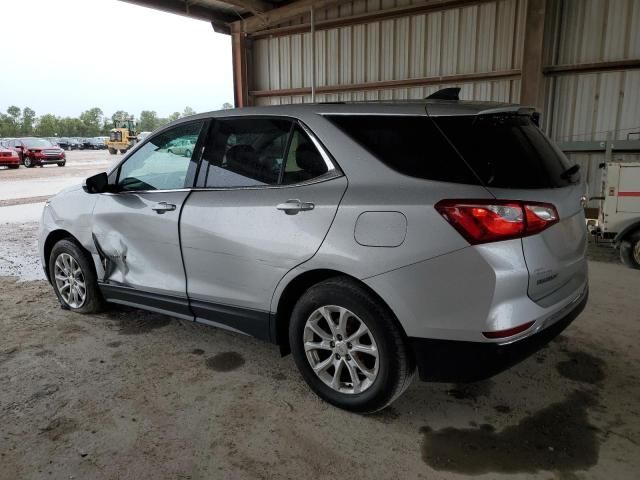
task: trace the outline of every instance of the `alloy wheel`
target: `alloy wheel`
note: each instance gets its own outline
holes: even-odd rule
[[[303,335],[304,348],[308,362],[319,379],[328,386],[338,392],[348,394],[356,394],[364,392],[373,384],[377,377],[379,369],[379,352],[375,339],[365,322],[352,312],[340,306],[328,305],[317,309],[310,315],[305,324]]]
[[[68,306],[75,309],[80,308],[85,304],[87,294],[84,274],[77,261],[69,253],[62,253],[56,258],[54,276],[57,290],[62,298]]]
[[[639,240],[634,244],[633,255],[634,259],[639,266],[640,264],[640,240]]]

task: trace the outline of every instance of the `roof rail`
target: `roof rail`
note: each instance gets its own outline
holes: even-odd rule
[[[447,88],[441,89],[426,97],[426,99],[449,100],[460,100],[459,95],[461,88],[457,87],[451,87]]]

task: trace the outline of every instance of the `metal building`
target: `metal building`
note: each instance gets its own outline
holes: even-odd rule
[[[419,99],[444,86],[461,86],[461,98],[513,102],[536,106],[542,114],[542,126],[586,171],[591,195],[599,194],[600,178],[597,166],[606,155],[630,159],[640,151],[640,0],[354,0],[350,1],[268,0],[124,0],[212,22],[214,30],[232,35],[235,102],[237,106],[359,100]]]

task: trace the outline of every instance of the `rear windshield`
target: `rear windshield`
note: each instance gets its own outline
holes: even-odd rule
[[[345,133],[389,167],[403,174],[419,178],[440,181],[470,184],[478,184],[478,180],[469,169],[464,162],[427,116],[329,115],[328,119]]]
[[[520,189],[556,188],[568,185],[572,179],[562,179],[562,173],[570,167],[563,154],[540,130],[527,115],[510,114],[441,116],[437,117],[409,116],[329,115],[328,119],[389,167],[406,175],[431,180],[470,184],[481,184],[488,187]]]
[[[568,185],[571,179],[562,179],[562,173],[568,169],[569,165],[563,153],[550,141],[532,121],[529,116],[513,114],[495,114],[476,116],[450,116],[432,117],[435,122],[459,151],[465,160],[478,176],[483,184],[488,187],[520,189],[554,188]]]

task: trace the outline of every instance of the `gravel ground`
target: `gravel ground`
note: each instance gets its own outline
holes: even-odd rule
[[[370,416],[352,415],[324,404],[306,388],[290,356],[281,358],[277,348],[248,337],[132,309],[116,309],[103,314],[82,316],[60,309],[50,286],[36,277],[40,268],[34,246],[37,227],[34,223],[2,224],[0,207],[0,458],[0,479],[113,479],[308,478],[453,478],[636,479],[640,468],[640,354],[636,348],[640,335],[640,273],[617,264],[614,251],[593,247],[590,254],[591,296],[587,309],[560,337],[530,359],[491,380],[473,384],[430,384],[415,382],[400,399],[384,412]]]

